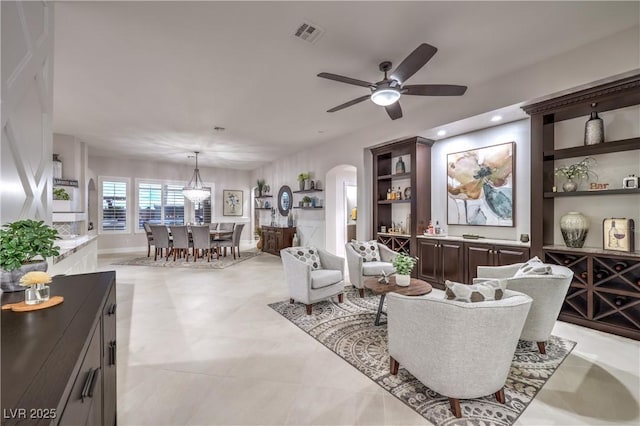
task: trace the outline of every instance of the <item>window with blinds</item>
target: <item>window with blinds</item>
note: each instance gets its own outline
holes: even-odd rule
[[[204,223],[206,224],[211,223],[211,213],[212,209],[211,202],[211,197],[199,203],[195,203],[195,221],[198,223]],[[211,188],[205,187],[211,193],[212,193]]]
[[[138,186],[138,229],[143,229],[144,221],[154,225],[158,224],[162,224],[162,184],[144,183],[140,183]]]
[[[165,185],[164,190],[164,223],[167,225],[182,225],[185,223],[184,216],[184,197],[182,193],[183,186],[171,185]]]
[[[150,224],[183,225],[185,222],[185,200],[182,191],[183,187],[180,185],[176,185],[157,183],[137,183],[138,203],[138,230],[144,229],[144,222],[149,222]]]
[[[127,228],[127,183],[115,181],[102,181],[102,231],[125,231]]]

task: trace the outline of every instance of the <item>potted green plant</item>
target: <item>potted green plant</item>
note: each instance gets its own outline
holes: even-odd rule
[[[55,187],[57,188],[53,188],[53,202],[52,207],[54,212],[63,212],[72,211],[71,201],[71,197],[69,193],[65,189],[60,187]]]
[[[305,181],[310,178],[310,174],[309,173],[305,173],[303,172],[298,175],[297,179],[299,183],[300,192],[305,190]]]
[[[410,275],[413,268],[417,262],[417,258],[413,257],[400,253],[393,259],[392,263],[396,272],[395,276],[396,280],[396,284],[399,286],[409,286],[410,282]]]
[[[258,196],[262,197],[266,181],[264,180],[266,179],[258,179],[257,182]]]
[[[311,202],[311,198],[308,196],[304,196],[302,200],[303,204],[303,207],[309,207]]]
[[[30,271],[46,271],[48,266],[45,258],[59,255],[59,247],[54,245],[55,240],[59,239],[57,230],[41,221],[26,219],[6,224],[0,230],[0,267],[1,271],[0,286],[4,292],[9,292],[23,290],[19,283],[21,277]]]
[[[575,164],[555,168],[555,175],[564,177],[568,180],[562,185],[564,192],[572,192],[577,190],[578,184],[572,180],[576,179],[580,179],[584,178],[589,179],[590,175],[597,176],[592,170],[592,167],[597,163],[592,157],[587,157]]]

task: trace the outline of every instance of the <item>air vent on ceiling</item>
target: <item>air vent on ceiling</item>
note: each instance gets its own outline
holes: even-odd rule
[[[305,21],[298,27],[294,34],[295,37],[310,43],[314,44],[321,36],[324,32],[324,30],[318,26],[308,21]]]

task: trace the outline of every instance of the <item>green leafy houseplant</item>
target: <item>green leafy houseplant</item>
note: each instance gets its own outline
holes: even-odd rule
[[[259,194],[259,196],[262,196],[263,194],[264,188],[266,183],[265,179],[258,179],[257,182],[257,186]]]
[[[19,268],[24,264],[30,263],[36,260],[39,255],[44,261],[47,257],[59,255],[59,248],[54,245],[55,240],[59,239],[57,230],[47,225],[42,221],[28,219],[17,221],[4,225],[0,232],[0,268],[5,271],[9,272]]]
[[[63,200],[67,201],[70,200],[70,196],[64,188],[54,188],[53,191],[53,199],[56,200]]]
[[[398,254],[392,262],[393,265],[397,274],[406,275],[410,275],[413,268],[417,262],[417,258],[405,255],[406,254]]]
[[[310,174],[308,173],[303,173],[305,172],[298,174],[297,180],[300,182],[304,181],[310,178]]]

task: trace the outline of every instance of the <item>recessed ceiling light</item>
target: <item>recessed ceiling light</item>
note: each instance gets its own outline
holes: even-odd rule
[[[502,116],[498,115],[494,115],[491,119],[492,122],[496,122],[501,120],[502,118]]]
[[[446,133],[446,130],[439,130],[437,133],[438,136],[442,136],[446,135],[447,131]]]

